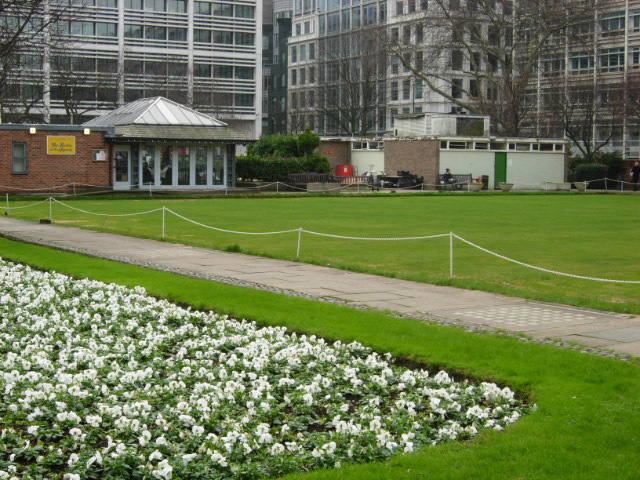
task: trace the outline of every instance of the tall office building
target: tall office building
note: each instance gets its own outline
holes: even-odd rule
[[[254,137],[260,135],[262,110],[262,65],[261,61],[262,23],[262,2],[255,0],[226,0],[216,1],[168,0],[50,0],[50,9],[67,8],[71,3],[75,11],[67,18],[56,22],[46,32],[50,39],[43,48],[21,53],[17,67],[11,71],[9,94],[3,105],[3,123],[24,119],[55,123],[80,123],[124,103],[146,97],[163,96],[223,120],[235,129]]]

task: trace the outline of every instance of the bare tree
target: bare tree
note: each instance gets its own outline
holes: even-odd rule
[[[380,38],[380,27],[368,27],[328,38],[324,44],[324,51],[320,52],[321,56],[318,75],[317,100],[317,112],[324,117],[342,134],[365,137],[376,125],[376,111],[384,87],[379,85],[386,75],[385,53]]]
[[[540,58],[563,47],[565,36],[572,26],[592,21],[594,10],[600,0],[523,0],[515,2],[508,0],[433,0],[428,11],[410,25],[424,34],[424,42],[416,42],[411,36],[399,35],[399,28],[391,28],[387,41],[390,53],[398,58],[418,79],[422,79],[430,89],[448,101],[473,113],[491,116],[492,130],[498,135],[517,136],[528,127],[533,111],[532,104],[526,97],[536,76]]]
[[[72,50],[56,50],[50,60],[51,80],[51,100],[62,102],[65,112],[69,119],[70,123],[82,123],[86,120],[85,115],[90,112],[101,109],[112,109],[117,107],[118,101],[118,88],[120,77],[116,58],[72,57]]]
[[[32,109],[39,103],[46,92],[41,77],[32,73],[34,65],[37,61],[41,73],[43,59],[42,55],[52,44],[51,27],[64,19],[71,20],[81,9],[83,4],[76,2],[72,5],[68,2],[52,2],[48,0],[1,0],[0,5],[0,115],[6,112],[11,113],[18,118],[28,119],[32,117]]]
[[[566,136],[585,158],[591,158],[611,142],[617,134],[621,132],[622,127],[620,118],[624,110],[624,95],[622,85],[618,83],[608,84],[596,81],[592,78],[569,78],[559,80],[554,84],[549,84],[547,89],[543,95],[543,114],[556,126],[560,127]]]

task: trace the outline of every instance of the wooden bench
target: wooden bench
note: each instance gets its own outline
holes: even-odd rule
[[[453,179],[453,183],[446,183],[444,178],[444,174],[440,174],[440,180],[441,188],[446,189],[449,185],[452,190],[462,190],[463,186],[471,182],[473,178],[471,174],[452,174]]]

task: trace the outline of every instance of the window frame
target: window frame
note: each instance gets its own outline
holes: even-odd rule
[[[27,175],[27,142],[12,142],[11,160],[12,162],[12,175]],[[17,171],[15,165],[18,158],[15,154],[15,146],[22,145],[24,155],[18,160],[22,160],[24,164],[22,171]]]

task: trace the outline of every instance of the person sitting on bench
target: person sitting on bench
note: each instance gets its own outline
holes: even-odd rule
[[[445,184],[448,185],[454,185],[455,183],[455,179],[449,168],[448,167],[442,177]]]

